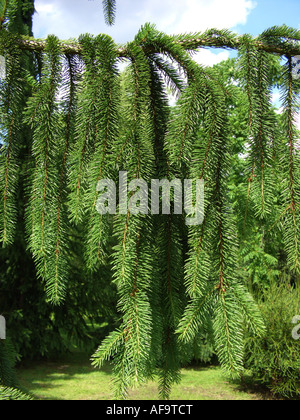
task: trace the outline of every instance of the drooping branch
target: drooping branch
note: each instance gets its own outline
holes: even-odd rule
[[[66,42],[55,39],[43,41],[26,38],[12,38],[4,31],[0,31],[0,54],[6,55],[9,70],[11,54],[6,41],[10,41],[19,56],[19,48],[42,52],[43,64],[39,79],[34,81],[35,92],[28,102],[25,114],[32,130],[32,154],[34,163],[27,217],[29,245],[38,267],[38,272],[46,281],[48,297],[52,303],[60,303],[68,290],[64,255],[70,254],[66,243],[68,232],[62,223],[63,202],[69,228],[78,221],[78,231],[87,238],[85,245],[86,268],[97,270],[106,260],[102,260],[102,249],[111,261],[111,275],[119,297],[117,309],[121,315],[119,328],[108,336],[93,357],[95,365],[101,366],[104,361],[114,357],[117,398],[126,396],[130,386],[148,379],[158,370],[160,397],[168,398],[172,384],[178,380],[180,364],[191,357],[185,350],[203,332],[210,329],[221,364],[229,371],[241,372],[243,360],[243,330],[248,323],[258,333],[263,331],[263,323],[255,304],[239,276],[239,255],[236,221],[228,180],[231,173],[232,138],[230,88],[211,70],[197,65],[188,53],[203,47],[241,48],[246,45],[244,38],[227,31],[210,30],[200,34],[169,36],[159,32],[151,25],[145,25],[132,43],[118,48],[107,35],[83,36],[77,41]],[[266,150],[271,142],[269,116],[271,112],[266,51],[290,56],[289,68],[284,75],[284,114],[288,144],[284,145],[286,181],[289,202],[296,203],[290,209],[285,237],[289,261],[299,260],[299,217],[296,209],[299,180],[295,148],[296,134],[293,117],[297,107],[291,55],[300,39],[300,32],[282,27],[270,29],[261,38],[249,39],[253,45],[254,63],[245,67],[247,74],[242,77],[248,88],[248,104],[257,170],[256,178],[261,173],[261,197],[265,196]],[[201,178],[205,179],[204,224],[185,227],[183,217],[176,217],[175,212],[156,220],[147,213],[133,211],[139,201],[131,189],[119,182],[119,197],[126,196],[119,203],[117,217],[106,222],[96,212],[98,181],[114,178],[123,168],[131,181],[145,180],[148,184],[155,177]],[[61,82],[61,68],[62,54],[80,63],[78,83],[69,75]],[[182,93],[174,110],[169,107],[163,76]],[[117,69],[117,58],[130,57],[130,66],[120,76]],[[6,169],[11,160],[10,139],[14,141],[13,131],[8,130]],[[62,83],[71,88],[66,98],[59,99],[63,92]],[[3,192],[5,214],[7,206],[7,186]],[[245,53],[246,63],[250,61],[249,48]],[[122,205],[130,199],[124,213]],[[74,97],[72,84],[78,88]],[[11,86],[8,72],[6,82]]]
[[[238,50],[241,46],[243,42],[242,38],[235,34],[229,31],[212,29],[202,33],[191,34],[185,35],[181,35],[174,38],[174,43],[181,45],[182,49],[194,51],[204,47],[234,49]],[[293,39],[275,34],[275,27],[273,32],[268,33],[268,37],[254,39],[255,47],[260,50],[280,55],[286,55],[287,51],[292,55],[300,55],[300,45],[298,41],[300,37],[300,33],[295,33]],[[44,51],[46,46],[46,41],[41,39],[36,39],[31,37],[21,36],[16,41],[21,50],[40,52]],[[82,55],[82,45],[75,40],[61,41],[61,51],[65,54],[73,54]],[[128,57],[128,52],[126,46],[120,46],[118,50],[118,56],[121,58]],[[153,46],[147,46],[144,53],[156,53],[160,52],[153,41]],[[286,30],[290,29],[286,27]]]

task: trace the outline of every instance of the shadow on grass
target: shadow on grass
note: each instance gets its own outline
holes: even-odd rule
[[[113,377],[111,365],[107,364],[101,369],[96,369],[91,365],[90,354],[82,353],[73,353],[61,358],[46,361],[24,362],[18,367],[17,371],[20,383],[34,398],[44,400],[113,400],[113,391],[112,382]],[[272,399],[271,395],[260,389],[252,387],[247,381],[232,381],[225,377],[218,365],[193,364],[186,366],[182,369],[182,378],[181,383],[173,387],[171,399],[178,400],[229,400],[248,399],[257,400]],[[157,400],[158,396],[157,382],[152,381],[141,386],[136,390],[129,392],[129,400]]]
[[[85,399],[85,387],[88,393],[89,384],[93,384],[95,388],[93,394],[95,393],[96,385],[98,381],[100,390],[98,395],[99,399],[103,399],[111,393],[111,387],[109,383],[112,378],[112,367],[107,363],[101,370],[96,368],[91,365],[90,354],[80,353],[72,353],[60,358],[43,361],[23,361],[17,368],[17,373],[21,386],[36,398],[45,400],[49,399],[54,400],[77,399]],[[105,382],[105,387],[100,386]]]

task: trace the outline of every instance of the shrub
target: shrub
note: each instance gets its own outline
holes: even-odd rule
[[[245,365],[251,372],[252,380],[257,383],[262,384],[270,390],[274,396],[291,398],[300,396],[300,340],[293,338],[293,330],[298,327],[291,322],[296,315],[300,315],[300,288],[293,288],[285,283],[273,285],[261,295],[260,306],[266,327],[266,332],[263,337],[258,338],[248,334],[245,341]]]

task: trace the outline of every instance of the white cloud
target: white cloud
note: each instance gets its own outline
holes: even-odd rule
[[[167,20],[168,16],[163,16],[158,20],[159,24],[161,20],[165,32],[172,33],[196,32],[203,31],[210,28],[216,28],[220,29],[229,28],[233,28],[239,24],[245,24],[247,20],[247,17],[257,4],[252,0],[209,0],[190,0],[182,1],[179,0],[175,1],[170,1],[170,8],[176,8],[177,13],[175,18],[171,24],[168,24]],[[161,4],[161,0],[154,0],[154,3]]]
[[[275,90],[277,91],[274,90],[271,96],[271,100],[274,105],[278,104],[280,100],[281,95],[279,91]]]
[[[155,23],[158,29],[169,34],[203,31],[208,28],[233,28],[237,25],[246,23],[247,17],[256,5],[255,0],[150,0],[117,0],[117,19],[114,27],[107,27],[104,23],[101,2],[97,0],[36,0],[35,5],[37,13],[34,19],[34,34],[38,37],[44,37],[51,33],[55,34],[60,38],[65,39],[77,37],[82,33],[88,33],[97,34],[103,32],[110,34],[117,42],[124,43],[131,40],[143,24],[147,22]]]
[[[91,3],[87,1],[86,7],[82,7],[84,0],[74,0],[70,2],[69,0],[36,0],[35,5],[36,13],[33,20],[33,31],[35,36],[44,38],[50,34],[54,34],[63,39],[75,38],[82,33],[91,32],[86,29],[89,25],[89,13],[92,21],[95,16],[95,11],[94,11],[96,3]],[[99,14],[100,16],[101,8],[98,3]],[[88,7],[90,3],[94,7]]]
[[[203,49],[192,57],[198,63],[205,66],[212,66],[219,63],[224,60],[228,59],[230,55],[229,51],[224,51],[217,53],[215,53],[210,50],[206,49]]]
[[[295,124],[298,130],[300,130],[300,116],[298,113],[295,118]]]
[[[139,29],[144,23],[149,22],[156,24],[157,29],[170,34],[193,32],[201,32],[209,28],[215,28],[219,29],[226,28],[233,29],[237,25],[246,23],[248,16],[256,5],[255,0],[147,0],[117,0],[117,15],[116,24],[112,27],[106,26],[104,22],[101,2],[97,0],[36,0],[35,5],[37,13],[34,18],[34,24],[33,29],[35,36],[44,38],[49,34],[54,34],[63,39],[75,38],[84,33],[90,33],[95,35],[99,33],[108,33],[116,42],[123,43],[132,40]],[[213,65],[229,57],[229,51],[215,52],[210,49],[203,49],[193,57],[199,63],[205,65]]]

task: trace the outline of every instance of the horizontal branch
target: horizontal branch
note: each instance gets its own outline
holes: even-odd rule
[[[191,50],[195,51],[204,47],[232,49],[239,49],[242,45],[242,41],[238,36],[234,37],[232,36],[226,40],[224,37],[212,33],[210,36],[204,37],[199,37],[183,39],[175,39],[174,42],[181,45],[186,50]],[[277,44],[265,43],[260,40],[254,40],[256,47],[260,50],[284,56],[288,54],[292,56],[300,55],[300,46],[295,44],[288,43],[283,41]],[[17,41],[20,49],[29,51],[42,52],[46,46],[46,41],[22,36]],[[82,51],[82,48],[79,42],[73,41],[62,41],[61,45],[61,49],[64,54],[77,55],[81,55]],[[118,57],[123,58],[128,57],[126,46],[118,48]],[[145,49],[145,53],[153,53],[157,52],[154,47],[147,47]]]

